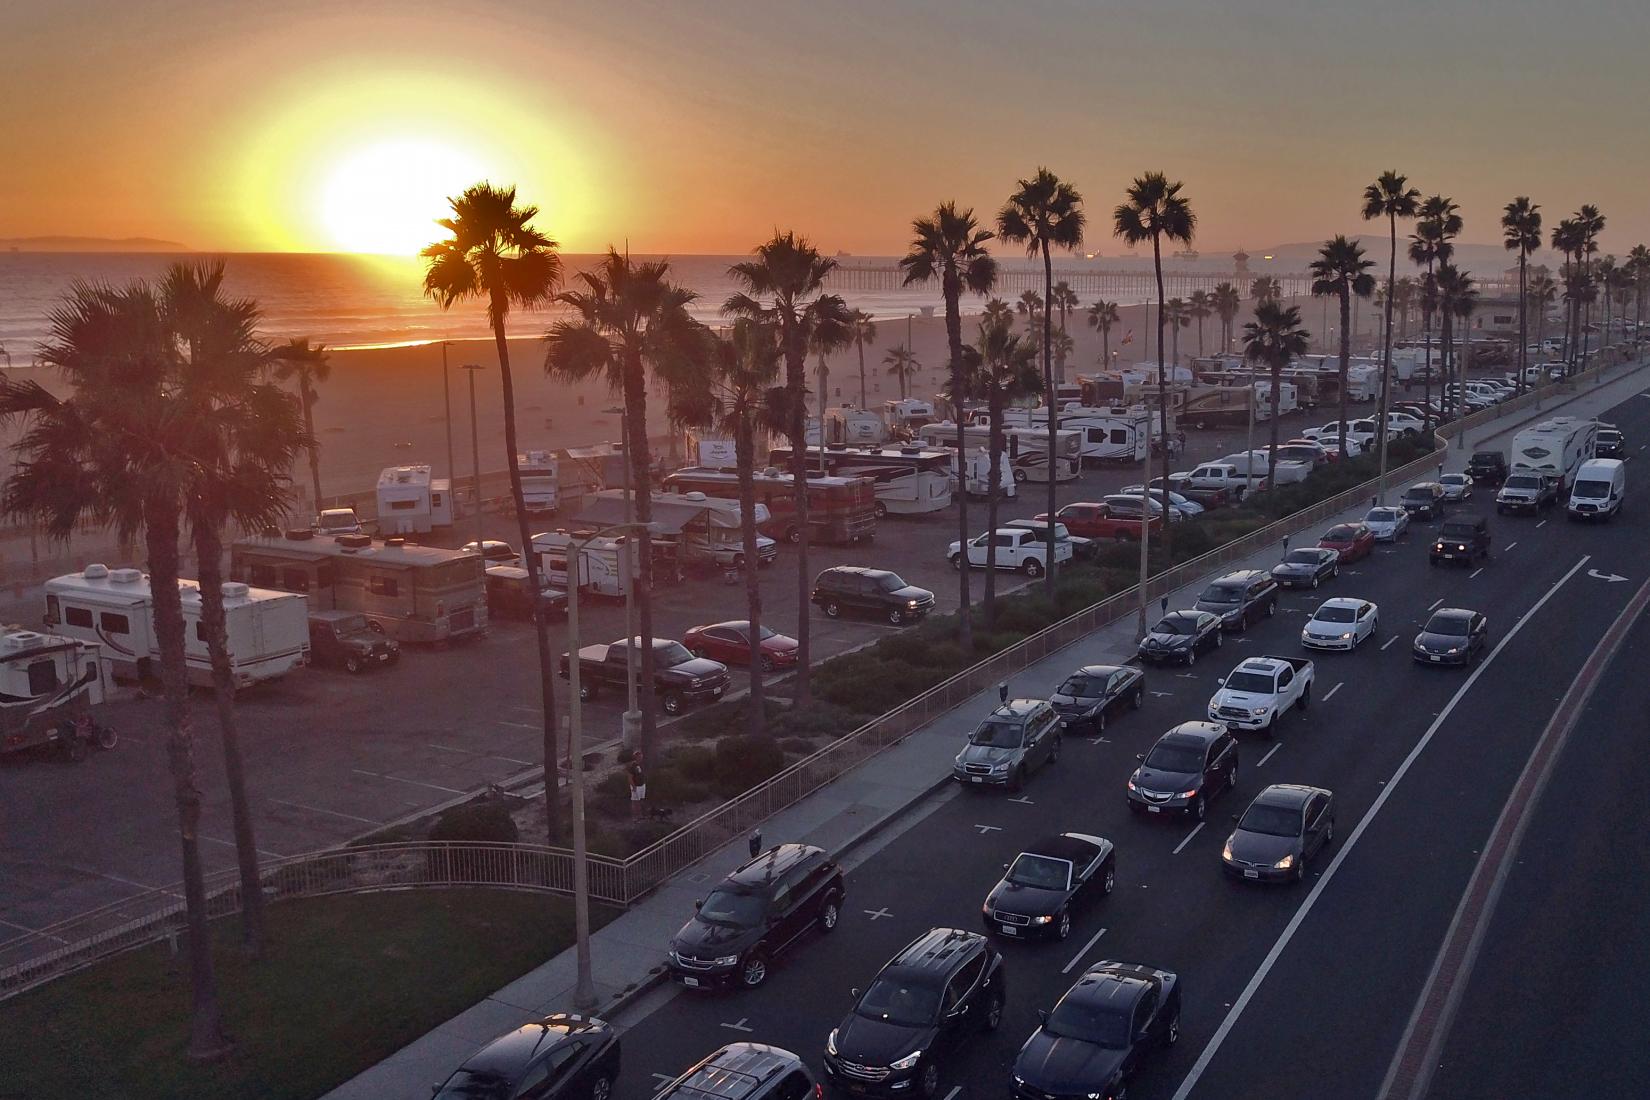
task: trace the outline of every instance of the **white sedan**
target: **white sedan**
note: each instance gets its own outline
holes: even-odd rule
[[[1394,542],[1408,532],[1409,516],[1405,509],[1398,507],[1377,507],[1369,510],[1364,518],[1364,522],[1373,532],[1377,542]]]
[[[1471,498],[1473,482],[1469,475],[1462,473],[1441,474],[1439,482],[1445,490],[1444,499],[1449,502],[1462,502]]]
[[[1338,597],[1326,600],[1313,614],[1302,630],[1301,640],[1307,648],[1352,651],[1363,641],[1373,636],[1377,628],[1379,610],[1373,602],[1356,598]]]

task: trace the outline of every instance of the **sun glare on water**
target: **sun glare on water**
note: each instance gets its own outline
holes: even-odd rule
[[[483,162],[461,150],[429,139],[408,138],[381,141],[342,156],[325,176],[317,197],[319,221],[337,249],[358,253],[412,255],[443,234],[433,222],[449,213],[447,198],[487,176]]]

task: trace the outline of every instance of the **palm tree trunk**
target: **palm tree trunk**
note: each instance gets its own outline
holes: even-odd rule
[[[638,352],[626,351],[623,380],[625,417],[628,423],[629,462],[638,524],[639,574],[636,580],[639,657],[637,698],[641,713],[640,742],[644,760],[653,761],[657,740],[657,725],[653,636],[653,594],[654,589],[651,534],[646,525],[651,522],[651,455],[647,437],[644,365]]]
[[[967,458],[964,421],[962,412],[966,383],[963,360],[960,311],[960,280],[953,267],[948,266],[943,276],[942,284],[946,314],[946,327],[951,366],[951,385],[957,433],[957,456],[960,479],[958,499],[959,547],[959,619],[958,642],[964,654],[971,654],[973,648],[969,575],[971,571],[968,555],[969,530],[967,512]]]
[[[745,565],[745,580],[750,648],[749,657],[750,686],[747,709],[747,733],[754,738],[765,734],[764,676],[760,636],[761,598],[759,580],[759,556],[755,515],[754,472],[754,444],[748,410],[742,410],[735,434],[736,461],[739,486],[741,528]]]
[[[311,387],[307,371],[301,371],[299,375],[304,423],[309,442],[306,448],[314,496],[313,506],[317,515],[322,507],[321,487],[318,455],[319,445],[315,435],[313,416],[314,391]]]
[[[1200,358],[1204,357],[1205,353],[1204,342],[1204,317],[1197,317],[1197,329],[1199,353]]]
[[[1340,313],[1339,368],[1340,388],[1338,442],[1339,450],[1343,460],[1347,458],[1346,447],[1346,431],[1348,416],[1348,393],[1349,361],[1351,345],[1351,335],[1349,327],[1351,304],[1351,287],[1344,279],[1340,288]]]
[[[194,754],[194,737],[188,701],[188,675],[185,660],[185,625],[178,586],[179,562],[179,506],[175,497],[165,492],[153,494],[145,506],[145,533],[167,734],[167,753],[179,826],[187,930],[186,945],[191,979],[191,1018],[187,1054],[190,1059],[203,1061],[222,1057],[230,1048],[223,1030],[213,962],[199,836],[201,800]]]
[[[514,513],[530,590],[533,596],[533,620],[539,671],[545,789],[545,818],[547,845],[554,846],[558,843],[560,818],[557,740],[558,715],[555,707],[554,668],[547,628],[537,595],[541,589],[538,555],[532,552],[532,539],[519,468],[513,383],[501,303],[494,303],[492,328],[500,367],[505,443]],[[569,583],[578,583],[579,563],[575,560],[570,567]]]
[[[1431,422],[1432,363],[1431,359],[1432,343],[1432,312],[1423,296],[1422,308],[1424,332],[1424,358],[1423,391],[1424,404],[1423,429],[1430,428]],[[1428,285],[1432,283],[1433,261],[1428,257],[1427,274]],[[1436,288],[1432,296],[1436,299]]]
[[[1379,502],[1384,503],[1385,477],[1387,467],[1386,454],[1390,380],[1392,371],[1391,362],[1392,338],[1391,326],[1392,292],[1396,279],[1396,214],[1392,212],[1389,216],[1390,240],[1389,274],[1386,298],[1386,331],[1384,337],[1384,348],[1376,442],[1379,458],[1380,480],[1378,486]]]
[[[1109,369],[1111,361],[1109,349],[1109,326],[1103,326],[1101,332],[1103,345],[1102,370]]]
[[[1443,407],[1447,415],[1458,411],[1450,383],[1452,374],[1453,328],[1451,310],[1447,304],[1440,303],[1441,349],[1441,360],[1443,383]]]
[[[858,347],[859,383],[861,401],[859,406],[863,410],[868,409],[866,382],[866,372],[864,352],[864,341],[863,336],[856,335],[856,343]]]
[[[805,423],[805,345],[793,309],[783,315],[783,334],[786,365],[786,386],[791,404],[789,431],[798,540],[796,544],[798,569],[797,599],[798,603],[798,662],[793,695],[793,708],[806,706],[810,700],[810,600],[812,580],[809,567],[809,550],[811,539],[807,485],[808,480]],[[901,376],[902,397],[905,391],[903,370]]]
[[[235,681],[228,648],[223,592],[222,537],[211,521],[195,523],[193,530],[201,601],[200,623],[207,645],[232,814],[234,837],[241,888],[241,917],[243,945],[252,957],[262,956],[265,940],[264,906],[254,827],[249,805],[235,714]]]
[[[1173,561],[1169,556],[1172,549],[1170,489],[1169,485],[1171,466],[1168,426],[1167,379],[1163,356],[1165,292],[1161,260],[1160,235],[1154,232],[1152,236],[1155,273],[1158,299],[1157,340],[1159,375],[1160,421],[1158,436],[1161,450],[1161,499],[1164,522],[1161,542],[1166,561]],[[1149,515],[1143,506],[1141,536],[1145,538]],[[1145,461],[1145,469],[1149,474],[1151,458],[1149,452]],[[1145,480],[1149,484],[1149,476]]]
[[[1050,600],[1054,600],[1057,577],[1055,557],[1055,532],[1053,516],[1057,509],[1056,479],[1054,473],[1057,452],[1058,404],[1051,360],[1052,340],[1050,309],[1045,307],[1043,314],[1043,375],[1047,416],[1047,458],[1049,474],[1047,483],[1046,506],[1049,519],[1045,528],[1045,564],[1044,589]],[[1052,291],[1052,262],[1048,242],[1043,240],[1041,246],[1045,278],[1045,303],[1049,302]]]

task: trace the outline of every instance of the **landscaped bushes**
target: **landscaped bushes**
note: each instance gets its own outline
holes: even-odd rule
[[[500,801],[473,802],[454,807],[442,813],[429,833],[430,841],[516,843],[519,839],[519,832],[508,807]]]

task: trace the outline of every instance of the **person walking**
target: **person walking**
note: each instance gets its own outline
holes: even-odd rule
[[[643,755],[640,749],[636,749],[632,753],[626,769],[629,786],[632,818],[643,816],[643,806],[646,796],[646,779],[643,764]]]

